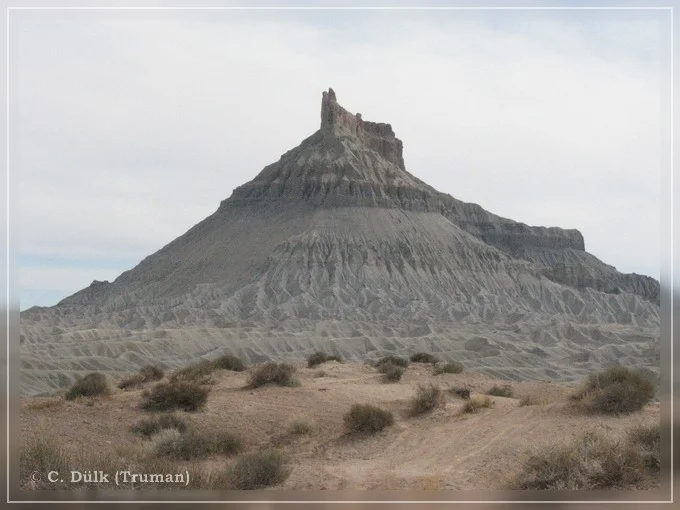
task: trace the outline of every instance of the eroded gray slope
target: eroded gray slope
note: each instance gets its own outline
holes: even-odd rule
[[[175,367],[198,357],[233,352],[251,362],[272,357],[296,360],[318,347],[355,359],[408,350],[429,350],[498,376],[513,378],[572,378],[613,360],[655,366],[658,355],[658,305],[653,302],[653,283],[619,273],[586,252],[579,231],[528,226],[495,216],[475,204],[466,204],[435,190],[404,170],[401,144],[387,124],[369,123],[339,107],[332,91],[323,95],[321,129],[236,191],[212,215],[111,283],[97,282],[50,308],[35,308],[22,313],[22,383],[24,393],[36,393],[67,385],[76,374],[96,370],[119,374],[151,361]]]

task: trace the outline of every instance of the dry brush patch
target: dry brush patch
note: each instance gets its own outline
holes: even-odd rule
[[[246,387],[252,389],[271,384],[280,386],[291,387],[299,386],[300,384],[298,379],[294,377],[296,370],[294,366],[287,363],[268,362],[258,367],[257,367],[250,373],[247,385]]]
[[[330,355],[322,351],[317,351],[307,357],[307,367],[312,368],[321,364],[329,361],[333,361],[342,362],[342,357],[339,355]]]
[[[75,382],[65,396],[65,400],[73,400],[79,397],[106,396],[110,394],[111,392],[105,375],[97,372],[89,374]]]
[[[235,356],[231,355],[224,355],[212,361],[212,365],[214,369],[234,371],[238,372],[245,371],[247,367],[243,361],[239,358]]]
[[[380,369],[382,365],[390,364],[398,367],[407,368],[409,364],[408,360],[404,358],[392,355],[382,358],[374,363],[373,367]]]
[[[159,383],[150,391],[145,391],[142,395],[142,401],[140,406],[143,410],[160,412],[164,411],[181,410],[190,412],[198,410],[202,408],[207,400],[208,390],[197,384],[191,383],[178,382],[176,383]]]
[[[436,364],[433,371],[433,375],[450,374],[456,374],[464,372],[464,367],[461,363],[453,361],[455,362],[450,362],[443,364]]]
[[[487,395],[475,395],[470,398],[466,400],[461,409],[461,414],[470,413],[477,413],[481,409],[486,408],[490,408],[494,406],[493,400]]]
[[[437,357],[429,353],[421,352],[412,354],[409,358],[411,362],[418,363],[436,364],[440,361]]]
[[[161,380],[164,376],[163,370],[156,366],[148,365],[142,368],[136,373],[121,380],[117,386],[120,389],[125,389],[137,387],[149,382]]]
[[[146,437],[150,437],[155,434],[164,429],[174,429],[181,433],[186,431],[188,427],[185,421],[179,416],[172,414],[164,414],[158,417],[154,417],[147,419],[143,419],[139,421],[131,427],[131,432]]]
[[[354,404],[343,418],[345,426],[349,433],[366,433],[371,434],[379,432],[385,428],[394,424],[394,418],[391,412],[369,404]]]
[[[289,476],[290,472],[286,464],[286,459],[282,452],[275,450],[265,450],[244,455],[238,458],[227,470],[227,479],[232,488],[239,490],[254,490],[264,488],[282,483]]]
[[[443,391],[439,387],[432,384],[427,385],[419,385],[415,396],[410,400],[409,407],[409,415],[414,416],[421,415],[433,411],[434,409],[443,407],[445,403]]]
[[[586,412],[613,415],[628,414],[640,410],[654,397],[655,391],[654,384],[644,372],[627,368],[619,365],[615,365],[601,372],[589,376],[579,391],[572,395],[571,399],[574,406]]]
[[[608,489],[648,489],[658,486],[660,469],[659,425],[632,428],[624,440],[618,441],[606,436],[599,432],[589,432],[570,442],[550,446],[537,451],[530,455],[523,464],[522,471],[509,483],[509,488],[523,490],[585,490]]]
[[[223,430],[199,431],[191,430],[183,434],[174,428],[166,428],[154,435],[152,439],[151,448],[155,456],[179,460],[203,459],[211,455],[234,455],[242,450],[242,440],[234,434]]]
[[[170,383],[176,383],[180,382],[189,383],[193,383],[201,385],[213,384],[214,382],[212,375],[215,368],[214,364],[206,360],[204,360],[175,371],[170,377]]]

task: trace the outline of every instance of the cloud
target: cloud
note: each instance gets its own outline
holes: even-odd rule
[[[658,276],[662,111],[661,91],[667,77],[661,50],[666,40],[658,18],[639,14],[434,12],[225,12],[159,15],[151,19],[125,15],[68,16],[45,12],[13,18],[12,174],[20,179],[19,222],[22,256],[72,256],[72,267],[35,269],[31,285],[72,293],[95,279],[112,279],[107,259],[142,260],[216,210],[220,201],[318,128],[321,91],[332,85],[342,105],[370,120],[390,123],[403,141],[407,169],[439,190],[519,221],[581,229],[590,252],[620,269]],[[78,269],[83,260],[102,261],[102,274]]]

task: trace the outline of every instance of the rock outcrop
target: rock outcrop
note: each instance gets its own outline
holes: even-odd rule
[[[492,214],[476,204],[464,203],[427,185],[405,169],[402,144],[388,124],[368,122],[339,106],[333,89],[323,93],[320,129],[235,191],[213,214],[112,282],[96,282],[50,308],[33,308],[21,314],[23,392],[34,393],[67,385],[77,373],[98,370],[116,374],[152,361],[170,367],[229,351],[251,362],[270,358],[297,359],[317,348],[337,352],[352,360],[404,351],[427,350],[498,377],[572,379],[613,360],[651,366],[658,362],[658,282],[648,277],[621,274],[585,251],[584,238],[577,230],[529,226]]]

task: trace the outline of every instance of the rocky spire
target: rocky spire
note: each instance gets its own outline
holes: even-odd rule
[[[323,92],[321,110],[321,131],[327,133],[343,134],[356,137],[362,143],[402,169],[405,169],[403,157],[403,142],[397,138],[390,124],[369,122],[363,120],[360,113],[353,115],[338,104],[334,90],[330,88]]]

